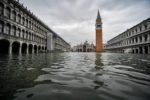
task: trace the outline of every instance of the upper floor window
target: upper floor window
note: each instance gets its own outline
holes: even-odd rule
[[[12,36],[16,36],[16,27],[14,25],[12,28]]]
[[[28,28],[28,19],[26,19],[26,25]]]
[[[29,21],[29,28],[31,28],[31,21]]]
[[[142,41],[142,36],[139,37],[140,41],[141,43]]]
[[[134,35],[134,30],[132,30],[132,35]]]
[[[144,28],[147,29],[147,24],[146,25],[145,23]]]
[[[26,39],[28,39],[28,31],[26,31]]]
[[[18,22],[21,23],[21,16],[22,15],[18,14]]]
[[[24,32],[26,31],[22,30],[22,34],[19,36],[22,38],[24,38]]]
[[[3,4],[0,3],[0,15],[4,15],[3,14],[4,7]]]
[[[139,27],[140,31],[142,31],[142,27],[141,26]]]
[[[7,7],[6,10],[6,17],[9,18],[10,18],[11,12],[10,8]]]
[[[0,33],[4,32],[3,31],[3,24],[0,20]]]
[[[129,35],[130,37],[131,33],[129,30]]]
[[[136,34],[137,33],[137,29],[135,29]]]
[[[12,13],[12,18],[15,22],[16,20],[16,12],[14,10]]]
[[[138,38],[136,36],[135,40],[137,44],[138,41]]]
[[[17,37],[21,37],[20,36],[21,31],[19,27],[16,34]]]
[[[148,35],[146,35],[148,34],[144,35],[144,40],[147,41],[148,39]]]
[[[22,24],[25,25],[25,18],[23,16],[22,20]]]
[[[6,27],[6,34],[10,34],[10,28],[11,28],[9,24],[7,24]]]

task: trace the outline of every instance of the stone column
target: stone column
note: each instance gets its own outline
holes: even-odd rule
[[[32,47],[32,54],[34,54],[34,44]]]
[[[140,49],[141,48],[137,47],[138,51],[138,54],[140,54]]]
[[[7,33],[6,32],[6,23],[4,21],[3,28],[3,34]]]
[[[150,33],[148,33],[148,40],[150,43]]]
[[[29,52],[29,45],[27,43],[26,54],[30,53]]]
[[[140,37],[138,35],[138,43],[140,43]]]
[[[38,50],[38,45],[37,48],[37,55],[39,51]]]
[[[22,53],[21,50],[22,52],[22,43],[20,43],[19,51],[19,55],[23,54]]]
[[[12,53],[12,42],[10,40],[9,51],[10,56]]]
[[[150,44],[148,47],[148,54],[150,54]]]
[[[145,54],[145,47],[143,45],[142,50],[142,54]]]
[[[134,44],[136,44],[136,38],[134,38]]]
[[[142,36],[142,43],[145,41],[144,36]]]
[[[6,16],[6,6],[4,5],[3,15]]]

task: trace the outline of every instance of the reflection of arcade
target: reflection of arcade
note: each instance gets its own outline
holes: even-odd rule
[[[104,65],[101,60],[101,54],[98,54],[98,52],[95,56],[95,66],[96,64],[95,68],[98,69],[102,69],[103,67],[102,66]]]

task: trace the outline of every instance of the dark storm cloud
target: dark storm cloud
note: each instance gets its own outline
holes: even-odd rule
[[[101,18],[102,16],[103,26],[104,42],[108,41],[110,39],[118,34],[122,32],[143,20],[149,17],[150,17],[150,0],[20,0],[20,2],[24,3],[24,5],[28,6],[29,9],[43,21],[67,41],[73,43],[71,44],[76,44],[84,41],[87,40],[90,42],[94,42],[95,38],[95,17],[96,19],[98,9],[100,10]]]

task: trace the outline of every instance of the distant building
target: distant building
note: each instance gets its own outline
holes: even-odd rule
[[[129,53],[146,54],[150,54],[150,18],[149,18],[145,20],[129,29],[113,38],[107,42],[107,44],[105,46],[105,50],[110,52],[114,52]]]
[[[89,44],[91,43],[88,43],[88,41],[85,41],[82,45],[82,43],[73,47],[73,52],[95,52],[95,47],[93,43]]]

